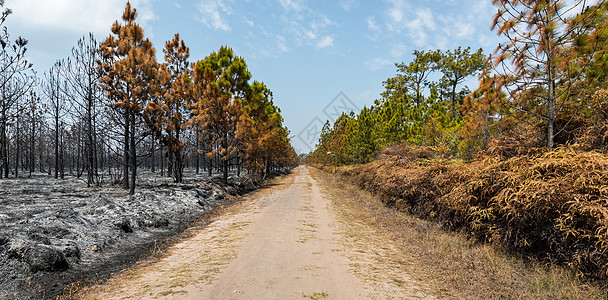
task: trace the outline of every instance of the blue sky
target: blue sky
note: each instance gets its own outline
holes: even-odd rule
[[[434,0],[379,0],[375,1],[351,0],[322,1],[304,0],[132,0],[132,4],[139,10],[138,20],[161,56],[163,44],[178,32],[190,48],[191,60],[195,61],[203,58],[223,45],[231,46],[238,55],[244,57],[255,80],[264,81],[273,92],[275,102],[281,109],[287,127],[291,130],[293,147],[299,152],[308,152],[314,145],[321,122],[333,119],[336,111],[369,106],[382,90],[382,81],[395,74],[394,62],[410,61],[413,50],[441,49],[446,50],[461,46],[482,47],[488,54],[495,48],[499,40],[495,33],[488,30],[495,9],[489,0],[438,1]],[[6,0],[4,5],[14,11],[6,23],[12,37],[22,36],[29,40],[28,54],[40,76],[58,59],[67,57],[79,38],[91,31],[99,41],[108,36],[111,24],[120,17],[126,0]]]

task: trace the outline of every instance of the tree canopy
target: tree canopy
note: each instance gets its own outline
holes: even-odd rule
[[[411,62],[396,63],[397,75],[383,82],[385,90],[372,106],[363,108],[358,114],[344,115],[331,124],[326,124],[316,149],[311,156],[312,160],[342,164],[361,163],[375,159],[381,149],[394,144],[428,146],[442,156],[469,159],[479,154],[512,156],[533,151],[551,151],[557,147],[567,145],[604,151],[608,149],[607,137],[608,122],[606,110],[607,12],[608,4],[604,1],[578,1],[570,2],[554,0],[532,1],[493,0],[498,10],[491,26],[503,40],[491,55],[485,56],[481,50],[459,47],[453,50],[415,51]],[[464,84],[479,74],[479,87],[472,92]]]

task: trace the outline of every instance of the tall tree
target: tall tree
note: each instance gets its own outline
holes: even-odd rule
[[[506,104],[514,109],[544,121],[546,128],[545,136],[547,150],[552,151],[554,147],[554,138],[558,132],[555,127],[555,121],[559,108],[555,107],[569,98],[569,86],[560,84],[567,77],[566,70],[560,67],[566,57],[566,49],[572,46],[575,37],[567,25],[567,16],[584,10],[587,2],[583,0],[573,1],[567,7],[565,2],[560,0],[523,1],[517,0],[493,0],[494,5],[498,6],[498,11],[494,18],[492,29],[496,29],[499,35],[503,35],[507,40],[505,44],[500,44],[495,51],[486,61],[492,61],[492,68],[488,68],[482,73],[482,77],[495,73],[496,88],[504,89],[508,96]]]
[[[188,60],[189,56],[189,50],[184,41],[180,39],[179,34],[175,34],[174,38],[166,43],[163,50],[166,63],[163,67],[160,73],[163,78],[159,81],[165,89],[164,93],[158,98],[158,101],[151,101],[146,110],[146,115],[147,123],[168,149],[169,161],[169,173],[177,184],[183,181],[183,158],[184,138],[183,133],[188,122],[189,113],[187,108],[191,101],[193,88],[191,82],[189,64]]]
[[[101,109],[101,102],[103,97],[100,85],[103,74],[100,70],[98,64],[102,60],[99,44],[91,33],[86,37],[82,37],[72,49],[72,55],[64,66],[62,75],[67,83],[65,94],[71,98],[70,100],[72,111],[78,118],[83,127],[81,131],[83,132],[85,145],[85,167],[87,171],[87,185],[99,184],[98,163],[98,138],[99,134],[98,125],[98,119]]]
[[[242,111],[238,123],[237,138],[239,142],[239,151],[240,151],[249,171],[264,174],[271,160],[278,152],[277,146],[274,142],[281,135],[277,132],[282,129],[282,118],[280,114],[280,109],[273,104],[273,95],[269,88],[262,82],[254,81],[248,89],[246,97],[241,100],[240,106]]]
[[[33,90],[27,98],[26,106],[27,112],[27,117],[29,120],[29,150],[29,173],[28,178],[30,178],[35,169],[36,158],[35,154],[36,144],[36,135],[42,135],[36,130],[41,127],[40,125],[42,121],[42,115],[41,100]],[[38,160],[39,164],[42,164],[42,159]],[[39,149],[41,146],[39,142]]]
[[[204,101],[203,108],[195,118],[204,128],[213,132],[211,150],[211,155],[219,154],[222,162],[223,180],[227,184],[229,162],[237,153],[237,146],[236,133],[238,120],[240,116],[239,101],[244,98],[247,89],[248,81],[251,77],[244,59],[234,55],[232,49],[222,46],[218,51],[211,54],[203,60],[198,62],[195,71],[199,73],[198,78],[202,78],[201,82],[196,84],[202,84],[202,94],[201,101]]]
[[[460,111],[459,103],[463,101],[463,97],[458,97],[457,87],[468,77],[483,70],[483,63],[485,56],[481,48],[474,53],[470,53],[470,46],[463,50],[461,47],[459,47],[453,51],[449,50],[446,52],[440,54],[436,62],[437,68],[443,75],[440,85],[443,85],[446,90],[450,98],[452,115],[451,116],[452,121],[456,120],[457,111]]]
[[[0,94],[0,157],[1,163],[0,168],[4,172],[0,172],[0,178],[9,176],[9,138],[7,133],[10,122],[12,110],[15,110],[18,100],[29,92],[35,82],[35,74],[32,69],[32,64],[26,59],[25,55],[28,41],[22,37],[18,37],[14,42],[10,40],[10,36],[7,28],[4,24],[7,18],[12,12],[10,9],[5,9],[0,16]]]
[[[437,61],[439,57],[438,51],[419,51],[417,50],[413,52],[414,58],[411,62],[406,64],[405,62],[394,64],[397,68],[398,72],[397,76],[386,81],[385,85],[389,91],[392,88],[398,92],[397,95],[402,97],[406,93],[410,93],[411,96],[415,103],[418,109],[424,100],[424,91],[429,85],[429,75],[435,70]]]
[[[156,77],[158,70],[158,64],[155,59],[155,51],[149,39],[145,39],[143,29],[135,21],[138,12],[127,2],[122,18],[123,24],[116,21],[112,27],[112,35],[108,36],[101,46],[102,51],[105,61],[102,66],[104,73],[102,80],[103,86],[108,93],[108,97],[112,102],[110,108],[119,112],[122,116],[122,120],[118,121],[119,125],[123,127],[123,138],[124,177],[123,186],[128,189],[130,194],[134,194],[137,172],[137,144],[141,127],[143,111],[149,100],[159,93],[156,84]]]
[[[54,178],[57,179],[59,175],[59,165],[60,161],[59,150],[60,145],[59,141],[60,129],[60,121],[65,115],[66,106],[63,93],[64,87],[62,86],[65,82],[60,73],[64,63],[63,61],[57,61],[44,75],[44,80],[42,86],[42,90],[49,101],[47,102],[50,107],[49,108],[53,121],[54,135]]]
[[[189,120],[188,125],[190,128],[194,128],[196,141],[197,162],[199,156],[203,156],[205,159],[208,175],[212,176],[213,167],[212,150],[213,131],[212,131],[210,126],[211,124],[206,122],[207,119],[206,114],[209,107],[209,98],[203,96],[209,92],[204,92],[210,85],[209,80],[211,79],[206,78],[204,72],[197,70],[197,66],[201,61],[192,64],[192,79],[194,84],[191,88],[192,103],[188,105],[192,116]],[[201,143],[204,149],[200,149]]]

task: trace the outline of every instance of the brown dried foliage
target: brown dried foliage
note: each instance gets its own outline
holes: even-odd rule
[[[463,229],[481,240],[499,244],[510,250],[570,266],[582,277],[606,280],[608,276],[608,156],[595,152],[578,152],[572,148],[562,148],[552,152],[503,159],[488,157],[469,163],[459,163],[442,160],[412,159],[427,150],[403,147],[387,149],[382,160],[353,168],[344,168],[339,171],[350,177],[360,187],[383,196],[385,204],[427,218],[437,220],[452,229]]]

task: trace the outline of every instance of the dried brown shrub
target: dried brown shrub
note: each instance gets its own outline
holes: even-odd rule
[[[534,154],[506,159],[488,157],[467,164],[435,160],[420,163],[420,160],[411,159],[413,150],[401,151],[389,150],[399,154],[385,155],[383,160],[341,171],[361,187],[384,196],[387,205],[425,217],[438,220],[452,229],[464,229],[482,240],[500,244],[509,249],[570,265],[582,275],[602,279],[608,278],[608,156],[595,152],[577,152],[568,147],[547,153]]]

